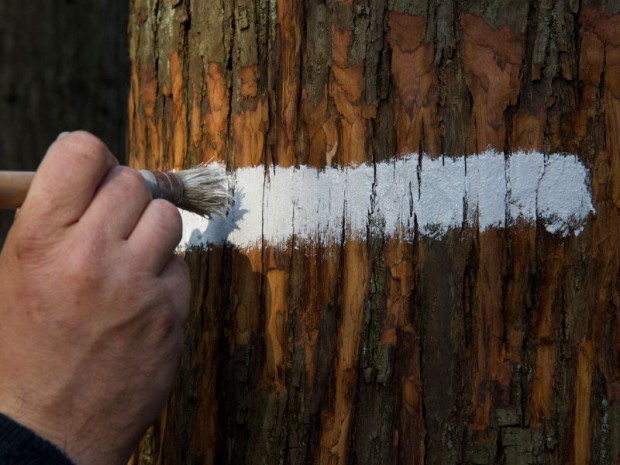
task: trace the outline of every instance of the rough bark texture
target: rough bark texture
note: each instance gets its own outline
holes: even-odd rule
[[[144,440],[133,462],[143,464],[552,464],[620,464],[620,325],[618,277],[620,258],[620,6],[615,2],[565,0],[434,2],[427,0],[304,1],[264,0],[133,0],[130,19],[132,86],[130,96],[130,162],[164,168],[188,166],[214,158],[233,168],[262,164],[327,166],[372,163],[415,150],[442,157],[469,154],[491,147],[506,154],[519,149],[575,153],[591,171],[595,215],[579,236],[555,237],[540,224],[480,231],[473,227],[453,230],[440,240],[423,237],[414,230],[385,238],[369,212],[369,236],[363,241],[348,240],[345,230],[340,244],[291,242],[284,248],[190,250],[186,256],[193,272],[193,309],[179,375],[164,414]]]
[[[35,170],[48,146],[60,131],[84,129],[97,133],[120,159],[124,159],[126,147],[126,124],[128,83],[127,24],[128,1],[89,0],[77,2],[66,0],[0,0],[0,169]],[[12,213],[0,212],[0,242],[11,223]]]

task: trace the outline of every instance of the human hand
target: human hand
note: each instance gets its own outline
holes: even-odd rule
[[[77,465],[124,464],[143,432],[157,417],[166,398],[178,361],[182,340],[182,326],[189,310],[189,278],[186,263],[172,254],[181,237],[181,218],[176,208],[164,200],[153,200],[144,181],[136,171],[120,166],[102,142],[88,133],[74,132],[53,143],[37,171],[28,195],[7,238],[0,260],[0,410],[61,448]]]

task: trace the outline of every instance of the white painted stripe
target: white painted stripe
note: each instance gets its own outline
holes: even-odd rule
[[[533,222],[539,219],[550,233],[564,235],[581,233],[589,214],[594,212],[589,185],[589,172],[574,155],[517,152],[507,158],[491,150],[477,155],[453,158],[431,158],[412,154],[376,164],[341,169],[333,168],[318,170],[304,166],[293,168],[272,167],[266,173],[264,166],[239,169],[232,175],[235,203],[227,218],[206,219],[183,211],[184,231],[181,247],[228,243],[244,248],[258,246],[263,238],[269,244],[276,245],[284,243],[294,236],[299,240],[339,241],[344,228],[348,237],[363,237],[368,233],[369,219],[389,236],[402,227],[412,233],[417,222],[419,234],[442,237],[449,229],[478,225],[482,231],[490,227],[506,227],[518,221]]]

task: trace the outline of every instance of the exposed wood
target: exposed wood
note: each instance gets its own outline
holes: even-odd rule
[[[229,246],[187,250],[193,280],[194,302],[180,372],[164,415],[143,441],[133,463],[188,464],[294,463],[427,464],[620,463],[620,321],[619,304],[620,236],[620,8],[610,2],[541,0],[526,2],[335,1],[199,0],[133,0],[130,15],[131,87],[129,120],[131,163],[159,168],[183,167],[214,158],[226,162],[230,170],[263,164],[267,183],[273,166],[345,166],[377,162],[418,151],[434,158],[467,156],[490,147],[508,156],[519,150],[574,153],[590,171],[595,213],[580,234],[553,235],[543,225],[518,221],[505,228],[461,227],[437,237],[421,234],[415,224],[390,237],[383,232],[380,217],[369,210],[367,235],[355,238],[345,223],[338,241],[300,241],[294,235],[284,244],[241,249]]]

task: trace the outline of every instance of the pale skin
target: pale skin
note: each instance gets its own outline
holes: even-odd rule
[[[78,465],[112,465],[125,463],[145,430],[157,417],[167,396],[177,364],[182,342],[182,328],[188,312],[190,287],[187,265],[173,252],[181,237],[181,218],[176,208],[164,200],[153,200],[144,181],[136,171],[121,166],[99,139],[85,132],[65,134],[52,144],[38,170],[28,195],[7,238],[0,260],[0,411],[31,429],[60,448]]]

